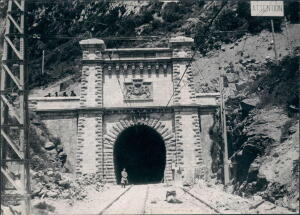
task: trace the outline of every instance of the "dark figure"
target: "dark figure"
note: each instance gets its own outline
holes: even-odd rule
[[[125,168],[124,168],[122,172],[121,173],[122,178],[121,179],[121,186],[125,188],[125,187],[128,182],[128,178],[127,180],[128,175]]]
[[[68,96],[66,92],[63,92],[63,96],[66,97]]]
[[[58,97],[58,92],[55,92],[55,96]]]
[[[51,97],[51,94],[49,93],[44,97]]]
[[[71,96],[76,96],[76,95],[72,89],[70,97]]]

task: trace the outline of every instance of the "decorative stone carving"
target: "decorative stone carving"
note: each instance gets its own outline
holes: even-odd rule
[[[125,93],[125,100],[152,100],[153,89],[152,84],[151,82],[143,82],[143,79],[133,79],[132,82],[126,82],[124,83]]]

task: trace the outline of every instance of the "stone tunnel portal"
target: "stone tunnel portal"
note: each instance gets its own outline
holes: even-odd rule
[[[166,164],[166,150],[164,141],[160,134],[154,129],[148,126],[144,125],[134,125],[134,126],[127,128],[120,133],[115,143],[114,148],[114,158],[115,172],[117,183],[120,184],[121,178],[121,172],[125,167],[128,174],[128,178],[129,184],[140,184],[157,183],[162,182],[164,176],[164,172]]]

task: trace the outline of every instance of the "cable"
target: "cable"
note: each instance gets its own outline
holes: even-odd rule
[[[226,5],[227,5],[228,1],[229,0],[226,0],[219,10],[218,10],[216,14],[212,19],[206,28],[205,27],[204,35],[208,34],[210,28],[214,21],[218,16]],[[180,87],[180,84],[183,78],[186,73],[188,68],[190,67],[191,63],[193,60],[196,53],[196,49],[195,49],[192,55],[192,56],[189,61],[188,65],[187,65],[185,70],[182,75],[176,87],[173,88],[176,89],[179,85]],[[173,92],[165,107],[166,108],[167,108],[171,101],[174,96],[175,91],[173,89]],[[163,116],[163,113],[162,113],[159,118],[156,124],[160,121],[162,116]]]

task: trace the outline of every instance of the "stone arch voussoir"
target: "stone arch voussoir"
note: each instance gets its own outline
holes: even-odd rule
[[[149,118],[140,119],[135,121],[131,120],[121,120],[115,123],[112,127],[104,136],[104,158],[107,154],[110,159],[105,159],[105,165],[108,165],[110,168],[106,170],[105,174],[107,178],[108,182],[116,182],[114,175],[113,159],[111,159],[111,155],[113,152],[114,145],[117,139],[121,132],[130,127],[137,125],[144,125],[148,126],[152,128],[160,134],[165,144],[166,150],[166,163],[165,176],[165,180],[171,180],[171,164],[175,147],[175,138],[173,134],[171,129],[169,128],[162,122],[157,119]]]

